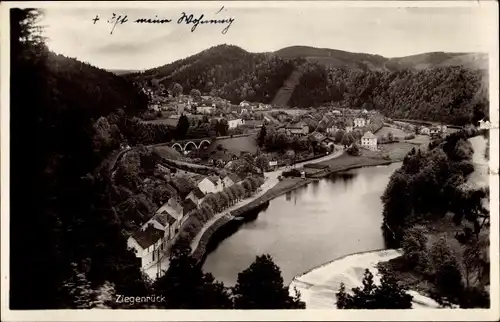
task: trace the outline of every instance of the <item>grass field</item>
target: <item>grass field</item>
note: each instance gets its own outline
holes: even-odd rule
[[[426,146],[430,141],[430,137],[427,135],[416,135],[416,137],[414,139],[408,140],[403,141],[405,142],[418,144],[422,146]]]
[[[221,145],[230,152],[238,156],[239,156],[240,152],[247,151],[245,152],[253,153],[257,152],[258,146],[256,142],[256,134],[248,136],[218,140],[214,142],[214,150],[219,144]]]
[[[385,136],[389,133],[391,133],[393,134],[395,138],[403,138],[409,134],[402,130],[394,127],[383,126],[375,135],[379,138]]]
[[[395,142],[397,143],[384,144],[380,144],[377,151],[373,151],[366,149],[361,149],[362,153],[362,157],[377,159],[384,159],[384,156],[389,156],[390,160],[402,160],[411,149],[413,148],[417,149],[419,147],[418,145],[405,142]]]

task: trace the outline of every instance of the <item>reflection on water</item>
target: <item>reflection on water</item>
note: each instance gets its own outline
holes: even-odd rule
[[[205,271],[210,272],[219,280],[230,286],[235,284],[238,273],[245,269],[255,260],[256,256],[266,253],[270,254],[282,271],[285,283],[289,283],[293,277],[313,267],[345,255],[358,252],[384,248],[384,243],[380,228],[382,220],[382,206],[380,198],[393,171],[400,167],[400,163],[385,166],[358,169],[333,175],[288,193],[271,201],[267,209],[261,210],[256,219],[242,224],[236,232],[222,242],[208,255],[203,267]]]

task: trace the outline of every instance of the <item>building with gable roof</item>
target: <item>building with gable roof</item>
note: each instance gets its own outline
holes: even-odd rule
[[[368,149],[373,150],[377,150],[377,138],[371,131],[367,131],[361,138],[361,146]]]

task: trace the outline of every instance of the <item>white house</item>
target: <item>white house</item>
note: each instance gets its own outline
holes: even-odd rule
[[[330,134],[334,134],[338,131],[338,127],[336,125],[332,125],[332,126],[326,128],[326,133]]]
[[[430,129],[426,127],[421,127],[419,131],[421,133],[419,134],[426,135],[430,135]]]
[[[191,191],[186,197],[186,199],[191,199],[196,205],[200,205],[202,202],[205,196],[205,194],[197,187]]]
[[[222,182],[220,178],[216,176],[209,176],[211,177],[206,177],[199,181],[197,185],[198,187],[205,195],[209,193],[216,193],[222,190],[223,188]]]
[[[136,255],[136,257],[140,258],[141,264],[142,269],[146,269],[157,262],[161,256],[165,246],[163,242],[164,235],[164,231],[156,228],[151,224],[144,229],[140,229],[135,232],[128,238],[127,243],[128,248],[134,251]]]
[[[236,183],[240,182],[242,180],[236,175],[231,173],[227,175],[222,179],[222,183],[225,188],[229,187]]]
[[[247,101],[245,100],[239,103],[240,107],[249,107],[250,105],[251,104]]]
[[[363,118],[355,118],[354,121],[354,126],[357,127],[364,127],[366,124],[366,120]]]
[[[345,132],[348,133],[349,133],[353,131],[353,127],[351,126],[346,126],[345,128]]]
[[[211,114],[216,109],[212,106],[209,106],[205,105],[203,106],[198,106],[197,109],[198,112],[204,114]]]
[[[239,118],[235,119],[228,119],[228,123],[229,129],[235,128],[239,126],[244,124],[244,120],[240,119],[242,118]]]
[[[165,213],[169,214],[179,221],[181,220],[183,216],[183,212],[182,205],[179,204],[174,198],[170,198],[167,203],[164,204],[158,209],[156,213],[159,214]]]
[[[248,109],[246,108],[242,108],[240,114],[248,113]]]
[[[491,124],[490,121],[482,119],[482,120],[479,121],[479,129],[481,130],[485,129],[489,129],[491,128]]]
[[[370,131],[368,131],[362,136],[361,141],[361,146],[371,150],[377,150],[377,137]]]

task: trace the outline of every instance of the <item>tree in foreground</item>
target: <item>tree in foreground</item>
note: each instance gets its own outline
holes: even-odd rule
[[[305,303],[300,301],[299,296],[293,297],[289,296],[288,288],[283,285],[283,280],[280,269],[273,261],[270,255],[266,255],[258,256],[249,268],[238,274],[237,283],[233,290],[234,302],[235,309],[305,309]]]
[[[363,288],[357,287],[352,289],[353,294],[352,295],[346,292],[345,286],[342,282],[337,296],[337,300],[336,304],[338,309],[412,309],[412,296],[406,293],[406,290],[398,285],[394,278],[391,277],[387,272],[382,271],[381,285],[375,285],[373,279],[373,274],[366,268],[362,284],[363,282]]]
[[[228,309],[232,308],[232,303],[228,290],[222,283],[216,282],[211,274],[203,273],[195,259],[190,256],[190,248],[180,247],[172,250],[169,267],[165,274],[156,281],[154,287],[158,295],[164,295],[167,302],[159,304],[166,309]]]

